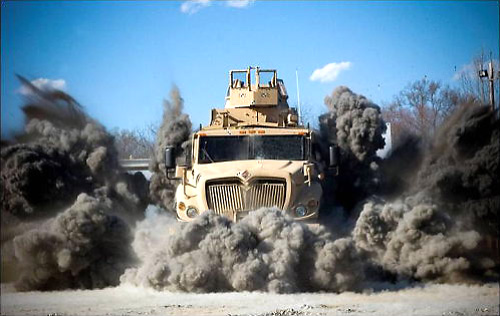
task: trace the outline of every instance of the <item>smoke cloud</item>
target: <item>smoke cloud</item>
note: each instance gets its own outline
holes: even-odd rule
[[[121,261],[125,255],[123,243],[128,241],[122,221],[132,222],[143,217],[143,211],[148,203],[148,183],[142,174],[128,175],[120,168],[113,138],[100,123],[87,116],[80,105],[67,93],[53,89],[43,90],[20,76],[26,102],[22,109],[26,118],[24,132],[9,141],[3,141],[1,153],[2,247],[2,265],[15,267],[14,275],[24,275],[19,282],[19,289],[49,289],[69,287],[99,287],[116,284],[128,261]]]
[[[325,97],[325,103],[330,112],[321,117],[321,121],[327,123],[322,126],[325,137],[333,143],[336,143],[343,151],[352,155],[359,161],[369,160],[373,159],[377,150],[383,148],[385,144],[382,135],[386,128],[381,116],[380,108],[363,96],[355,94],[348,88],[344,86],[340,86],[335,89],[331,96]]]
[[[183,101],[177,88],[172,89],[169,100],[164,102],[164,114],[150,166],[153,175],[149,184],[141,174],[127,175],[120,169],[113,139],[102,125],[86,115],[81,106],[68,94],[55,90],[43,90],[20,78],[29,91],[24,109],[26,117],[25,131],[1,148],[2,247],[16,263],[21,276],[16,285],[21,290],[58,290],[68,288],[98,288],[126,283],[162,290],[198,292],[245,291],[265,291],[283,293],[314,291],[357,291],[373,286],[374,282],[416,281],[447,282],[479,282],[498,278],[498,255],[488,245],[498,240],[499,182],[499,120],[485,107],[461,106],[440,128],[432,144],[425,148],[417,137],[410,137],[385,160],[376,156],[376,151],[384,146],[382,135],[386,127],[378,106],[345,87],[336,88],[324,101],[330,111],[320,117],[320,139],[317,147],[324,160],[329,144],[336,144],[340,150],[339,174],[330,176],[324,187],[325,211],[329,216],[344,211],[349,217],[324,216],[318,225],[308,226],[287,217],[278,209],[262,209],[253,211],[236,223],[207,211],[190,223],[179,223],[168,210],[172,210],[177,183],[167,178],[164,163],[165,146],[174,146],[178,164],[190,164],[180,158],[190,156],[191,121],[183,112]],[[149,203],[148,193],[159,207],[149,206],[143,219],[143,211]],[[139,219],[134,232],[128,226]],[[333,218],[344,227],[339,228],[331,223]]]
[[[356,246],[369,254],[370,260],[384,269],[402,277],[421,280],[431,280],[443,282],[456,282],[475,281],[491,277],[498,279],[498,244],[496,250],[494,244],[498,239],[499,184],[497,175],[499,170],[499,123],[494,114],[487,107],[469,106],[465,105],[459,108],[440,129],[432,145],[425,153],[419,169],[409,175],[410,181],[413,185],[401,196],[392,201],[386,202],[379,199],[373,199],[364,205],[353,232],[353,236]]]
[[[86,115],[80,105],[69,94],[56,90],[42,90],[20,77],[25,89],[32,92],[26,94],[26,104],[22,107],[26,120],[24,133],[17,135],[14,141],[6,146],[2,146],[1,156],[2,200],[2,212],[8,212],[20,217],[30,216],[45,212],[56,211],[72,203],[80,192],[107,191],[125,204],[131,203],[142,208],[147,205],[148,198],[145,194],[140,195],[131,188],[132,176],[125,174],[120,168],[113,138],[102,125]]]
[[[334,180],[330,179],[325,182],[325,201],[328,205],[326,209],[333,209],[334,204],[339,204],[349,213],[355,207],[357,203],[373,193],[380,183],[379,165],[381,159],[376,156],[376,151],[384,147],[385,143],[382,135],[387,128],[382,118],[380,108],[363,96],[355,94],[348,87],[340,86],[334,90],[330,96],[325,97],[325,104],[329,111],[319,117],[321,142],[324,160],[328,160],[327,149],[330,144],[338,146],[340,154],[339,173]]]
[[[356,242],[356,246],[371,254],[370,258],[377,265],[381,265],[384,270],[391,272],[401,278],[408,278],[426,281],[467,281],[465,277],[472,265],[472,256],[470,255],[477,246],[481,238],[478,232],[472,230],[470,231],[454,230],[449,218],[439,211],[437,205],[427,204],[418,204],[412,207],[410,201],[404,201],[385,204],[369,203],[365,204],[358,220],[353,234]],[[478,268],[494,268],[488,263],[484,266]]]
[[[168,180],[165,165],[165,150],[167,146],[173,146],[175,149],[175,158],[183,157],[182,156],[186,157],[185,161],[180,162],[177,158],[178,163],[185,164],[189,163],[190,149],[191,122],[188,115],[183,113],[183,100],[177,87],[174,86],[170,93],[170,100],[164,100],[164,110],[162,123],[158,132],[155,147],[154,155],[150,163],[150,170],[153,174],[150,180],[150,191],[151,199],[156,203],[158,203],[168,210],[172,210],[176,187],[178,182],[174,180]]]
[[[480,228],[481,232],[499,235],[498,226],[493,223],[498,222],[498,212],[500,208],[500,183],[498,179],[500,150],[500,125],[495,112],[491,112],[488,107],[464,106],[455,112],[439,131],[436,136],[434,144],[426,158],[418,174],[413,191],[424,191],[433,198],[453,206],[448,209],[451,215],[462,218],[464,226]]]
[[[305,291],[341,291],[358,288],[363,276],[363,269],[351,238],[336,239],[321,226],[309,227],[284,216],[278,209],[261,209],[252,212],[240,221],[236,223],[207,211],[193,222],[182,225],[169,225],[170,220],[156,213],[150,214],[137,228],[134,243],[134,249],[143,263],[140,267],[127,270],[121,281],[162,290],[202,292],[241,291],[268,291],[282,293]],[[160,237],[150,232],[162,230]]]
[[[285,217],[278,209],[262,209],[254,211],[236,223],[212,213],[205,213],[191,223],[175,223],[174,219],[151,209],[145,220],[138,225],[133,245],[141,264],[126,271],[120,281],[159,290],[197,292],[242,291],[266,291],[284,293],[307,291],[355,291],[396,281],[406,285],[413,281],[438,282],[478,282],[497,278],[498,259],[490,249],[484,247],[485,240],[494,232],[488,222],[497,219],[497,180],[491,177],[497,172],[498,142],[498,123],[493,114],[482,108],[463,108],[452,116],[438,133],[432,147],[424,148],[417,137],[409,137],[384,161],[374,154],[384,145],[382,135],[386,127],[377,105],[341,86],[325,101],[331,111],[320,118],[323,150],[328,144],[338,144],[341,155],[339,175],[334,178],[335,185],[326,185],[324,193],[334,201],[330,213],[346,210],[350,215],[348,219],[334,219],[346,227],[329,231],[331,216],[322,217],[322,225],[307,226]],[[460,184],[446,180],[450,174],[463,180]],[[179,148],[186,138],[169,142]],[[185,128],[172,135],[188,135]],[[465,184],[470,195],[460,193]],[[483,141],[473,141],[480,135]],[[166,136],[174,129],[169,126]],[[470,147],[465,141],[475,142]]]
[[[132,236],[127,224],[117,216],[110,215],[112,204],[110,200],[94,198],[82,193],[71,207],[43,224],[38,228],[30,230],[14,238],[13,242],[15,256],[21,266],[22,275],[15,286],[21,290],[58,290],[70,288],[101,288],[118,284],[119,277],[134,261],[130,245]]]

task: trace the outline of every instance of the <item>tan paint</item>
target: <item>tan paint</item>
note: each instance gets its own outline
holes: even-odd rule
[[[310,160],[297,161],[281,160],[241,160],[199,164],[198,160],[199,142],[200,137],[221,136],[231,137],[245,135],[251,136],[282,135],[302,135],[310,139],[314,136],[309,129],[299,125],[296,110],[288,107],[286,90],[282,81],[278,79],[276,71],[249,67],[247,70],[231,71],[228,92],[224,109],[213,109],[210,125],[203,128],[192,136],[192,164],[190,168],[178,166],[175,173],[181,180],[176,192],[176,209],[179,221],[192,221],[186,214],[189,207],[195,207],[201,214],[209,209],[208,185],[216,184],[231,193],[224,196],[229,205],[238,204],[232,200],[238,197],[234,192],[240,192],[243,199],[247,201],[250,191],[260,192],[267,197],[277,193],[281,200],[280,190],[284,190],[285,194],[282,212],[287,212],[298,220],[307,220],[317,218],[322,191],[314,165]],[[236,221],[246,210],[223,211],[225,215]],[[246,77],[246,86],[235,85],[233,74],[237,72]],[[300,218],[295,215],[295,209],[299,204],[307,207],[307,214]],[[266,83],[260,83],[260,76],[263,71],[273,75],[272,80]],[[255,73],[255,82],[249,77],[252,69]],[[275,201],[270,198],[266,199],[262,198],[263,201]]]

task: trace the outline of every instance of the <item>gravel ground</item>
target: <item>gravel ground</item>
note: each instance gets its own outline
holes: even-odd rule
[[[10,284],[1,284],[1,315],[146,315],[244,315],[275,316],[316,315],[432,315],[447,316],[476,315],[499,315],[499,284],[489,284],[473,286],[461,285],[426,285],[397,290],[360,293],[345,292],[340,294],[324,293],[282,294],[258,293],[222,293],[204,294],[160,292],[125,285],[119,287],[100,290],[84,290],[53,292],[16,292]]]

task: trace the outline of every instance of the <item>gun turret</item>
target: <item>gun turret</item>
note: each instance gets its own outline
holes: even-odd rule
[[[294,126],[298,126],[298,116],[296,110],[289,107],[287,101],[288,97],[285,86],[282,80],[277,78],[277,71],[273,69],[261,69],[258,67],[249,67],[244,70],[231,70],[229,73],[229,84],[226,96],[225,109],[213,109],[210,126],[207,128],[220,128],[254,126],[281,127]]]

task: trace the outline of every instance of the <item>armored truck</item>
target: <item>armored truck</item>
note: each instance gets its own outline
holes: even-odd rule
[[[311,129],[301,124],[296,109],[289,107],[287,91],[282,80],[277,78],[277,70],[250,67],[242,70],[230,70],[229,75],[229,83],[223,109],[212,109],[210,124],[201,128],[192,135],[190,165],[176,165],[174,148],[168,146],[165,151],[165,161],[168,177],[180,180],[176,192],[175,210],[180,221],[190,221],[209,209],[236,222],[250,212],[263,207],[275,208],[299,220],[312,220],[317,219],[322,197],[322,188],[320,184],[322,174],[312,152],[315,134]],[[331,157],[331,164],[335,163]]]

